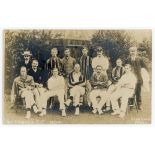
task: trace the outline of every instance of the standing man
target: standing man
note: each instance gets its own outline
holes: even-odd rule
[[[92,73],[92,60],[90,56],[88,56],[88,48],[87,47],[83,47],[82,52],[82,56],[81,56],[79,61],[81,70],[81,73],[86,76],[86,78],[88,81],[91,77]]]
[[[47,83],[48,91],[45,92],[41,98],[42,109],[42,113],[39,115],[42,116],[46,115],[47,101],[50,97],[57,96],[58,96],[58,98],[60,105],[60,109],[62,112],[62,116],[66,116],[65,107],[64,101],[65,89],[65,82],[63,77],[58,75],[58,68],[54,68],[53,71],[53,75],[49,78]]]
[[[25,66],[22,66],[20,70],[20,76],[16,77],[14,80],[11,93],[11,103],[14,104],[15,104],[16,99],[19,97],[23,98],[26,104],[26,109],[27,113],[26,114],[26,118],[30,118],[31,116],[31,110],[30,112],[32,105],[34,109],[35,112],[36,107],[34,99],[33,91],[34,81],[32,76],[27,75],[27,71]]]
[[[136,93],[135,91],[137,102],[139,111],[140,110],[142,110],[142,106],[141,108],[142,104],[141,93],[141,88],[143,84],[142,76],[141,73],[141,69],[144,68],[146,69],[147,68],[143,60],[139,57],[138,58],[137,51],[137,47],[130,47],[129,50],[129,56],[125,63],[128,64],[130,64],[135,75],[137,79],[136,89]]]
[[[62,74],[65,78],[65,101],[67,98],[68,84],[68,79],[69,75],[74,69],[74,65],[76,64],[76,60],[72,57],[71,58],[71,53],[69,48],[66,48],[64,52],[64,58],[62,60]]]
[[[109,61],[107,57],[103,55],[103,51],[104,52],[102,48],[103,47],[98,47],[97,50],[97,55],[94,59],[93,57],[92,63],[92,67],[94,71],[95,70],[97,66],[101,66],[103,70],[107,71],[109,67]]]
[[[82,76],[83,74],[86,78],[86,96],[85,100],[90,107],[90,103],[89,96],[91,90],[91,86],[90,81],[89,81],[92,75],[93,70],[92,69],[92,59],[88,54],[88,49],[87,47],[83,47],[82,52],[82,56],[80,58],[79,62],[81,70]]]
[[[133,96],[135,89],[137,81],[136,77],[133,72],[132,74],[131,67],[131,65],[130,64],[126,64],[125,67],[125,74],[121,77],[116,86],[116,89],[111,96],[110,101],[111,99],[112,107],[112,108],[114,112],[110,114],[112,115],[116,115],[118,114],[120,118],[123,118],[125,115],[128,103],[128,99]],[[118,99],[121,99],[121,105],[119,108]]]
[[[57,48],[52,48],[51,51],[51,57],[46,61],[45,68],[47,70],[50,72],[51,71],[55,68],[57,68],[60,73],[61,71],[61,59],[56,55],[58,55],[58,51]]]
[[[73,71],[74,67],[75,63],[76,65],[76,60],[72,57],[71,56],[70,49],[68,48],[66,48],[64,52],[64,56],[65,55],[63,59],[62,60],[62,72],[65,77],[68,77],[71,72]]]
[[[69,77],[69,81],[70,95],[69,99],[67,100],[65,104],[66,104],[68,107],[73,100],[73,105],[74,105],[76,109],[75,110],[75,115],[79,115],[79,108],[80,100],[80,96],[85,94],[85,90],[86,80],[85,76],[81,74],[80,69],[80,65],[78,64],[77,63],[74,67],[74,71],[70,73]]]
[[[29,70],[31,67],[32,60],[31,62],[32,58],[31,60],[32,56],[32,55],[30,51],[24,51],[24,53],[22,54],[24,58],[21,62],[20,61],[19,67],[23,66],[27,67],[26,68],[28,72]]]
[[[43,73],[44,75],[43,74],[44,81],[48,82],[46,81],[51,77],[52,71],[54,68],[57,68],[60,74],[61,72],[62,67],[61,60],[57,55],[58,55],[58,51],[57,48],[52,48],[51,51],[51,57],[47,60],[45,65],[45,69]]]
[[[92,91],[90,93],[90,98],[92,105],[93,109],[92,113],[93,111],[94,114],[98,112],[100,116],[103,112],[102,111],[102,107],[103,107],[107,99],[107,92],[106,92],[108,85],[108,78],[107,74],[105,70],[102,70],[102,66],[96,66],[96,68],[91,78],[91,82],[90,80],[92,87]]]

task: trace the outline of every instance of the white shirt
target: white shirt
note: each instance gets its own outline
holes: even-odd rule
[[[94,58],[93,57],[92,64],[92,68],[95,69],[97,65],[98,67],[98,65],[101,66],[102,66],[103,70],[107,70],[109,67],[109,61],[107,57],[103,56],[99,57],[98,56]]]
[[[74,71],[73,76],[74,82],[79,82],[79,80],[81,73],[79,72],[80,73],[75,73]]]
[[[61,76],[56,76],[58,77],[51,76],[53,77],[49,78],[47,85],[49,90],[58,90],[66,88],[65,87],[65,82],[63,77]]]
[[[29,60],[25,60],[25,61],[26,66],[29,62]]]
[[[137,79],[135,75],[131,72],[130,73],[126,73],[123,75],[122,76],[119,81],[118,84],[119,85],[124,88],[135,89],[136,83],[137,83]]]

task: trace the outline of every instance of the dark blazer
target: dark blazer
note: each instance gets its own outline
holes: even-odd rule
[[[130,57],[128,57],[125,61],[126,64],[130,64],[135,75],[136,75],[138,82],[138,83],[142,83],[141,68],[143,68],[147,69],[147,68],[142,58],[138,57],[136,57],[134,61],[130,59],[132,58]]]
[[[53,70],[53,68],[58,68],[58,71],[61,72],[62,64],[61,63],[61,59],[57,57],[55,60],[51,57],[52,58],[50,58],[46,61],[45,68],[45,69],[49,71]]]
[[[92,58],[90,56],[84,57],[86,56],[81,56],[79,60],[79,62],[82,74],[85,75],[87,80],[89,80],[91,77],[93,71],[92,66]]]
[[[43,82],[42,76],[42,72],[40,68],[37,68],[37,69],[36,73],[32,68],[28,71],[28,75],[32,76],[34,80],[35,83],[39,83],[39,84]]]

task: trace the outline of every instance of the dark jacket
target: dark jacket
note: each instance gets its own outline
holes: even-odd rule
[[[100,73],[102,74],[98,75],[96,74],[98,73],[94,72],[91,78],[90,82],[93,89],[101,89],[109,87],[108,86],[108,78],[107,74]]]
[[[74,87],[74,86],[82,84],[85,85],[86,80],[85,76],[80,73],[79,79],[78,82],[75,82],[73,74],[74,74],[74,71],[70,73],[69,76],[69,87]]]
[[[61,72],[62,66],[61,59],[57,57],[55,58],[57,59],[55,59],[51,57],[52,58],[50,58],[46,61],[45,68],[45,69],[49,71],[53,70],[53,68],[58,68],[58,71]]]
[[[28,75],[32,76],[34,80],[35,83],[40,83],[38,84],[43,83],[43,80],[42,75],[43,77],[41,69],[39,68],[38,67],[36,73],[32,68],[28,71]]]
[[[111,78],[113,83],[117,83],[118,81],[122,76],[125,72],[124,68],[122,65],[121,67],[117,66],[114,68],[113,69],[111,74]]]
[[[130,57],[128,57],[125,62],[126,64],[130,64],[134,73],[136,76],[138,81],[136,82],[141,83],[142,83],[141,68],[143,68],[147,69],[147,68],[144,62],[140,57],[136,57],[134,61],[130,59],[132,58]]]
[[[88,81],[91,77],[93,71],[92,68],[92,58],[91,58],[88,56],[84,57],[86,56],[81,56],[81,58],[79,60],[80,67],[81,69],[81,73],[86,76],[86,78]]]

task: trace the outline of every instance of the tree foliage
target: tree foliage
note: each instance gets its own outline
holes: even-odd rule
[[[103,48],[110,59],[110,60],[113,66],[115,62],[118,57],[120,57],[124,59],[127,56],[129,47],[137,43],[130,37],[130,36],[126,31],[122,30],[100,30],[95,33],[92,38],[92,44],[96,46],[100,46],[103,47]]]
[[[42,58],[44,62],[47,58],[51,48],[57,44],[57,40],[59,42],[61,42],[63,35],[64,34],[60,33],[50,30],[21,30],[15,31],[17,30],[10,31],[12,30],[6,30],[5,33],[5,81],[7,82],[11,82],[9,83],[10,85],[13,80],[14,76],[14,70],[17,66],[20,61],[21,58],[24,50],[29,50],[32,52],[33,56],[34,57],[38,59],[41,58]]]
[[[152,43],[151,38],[148,39],[146,38],[145,37],[141,43],[139,43],[139,47],[138,50],[139,50],[141,55],[146,57],[147,58],[151,60],[152,58]]]

